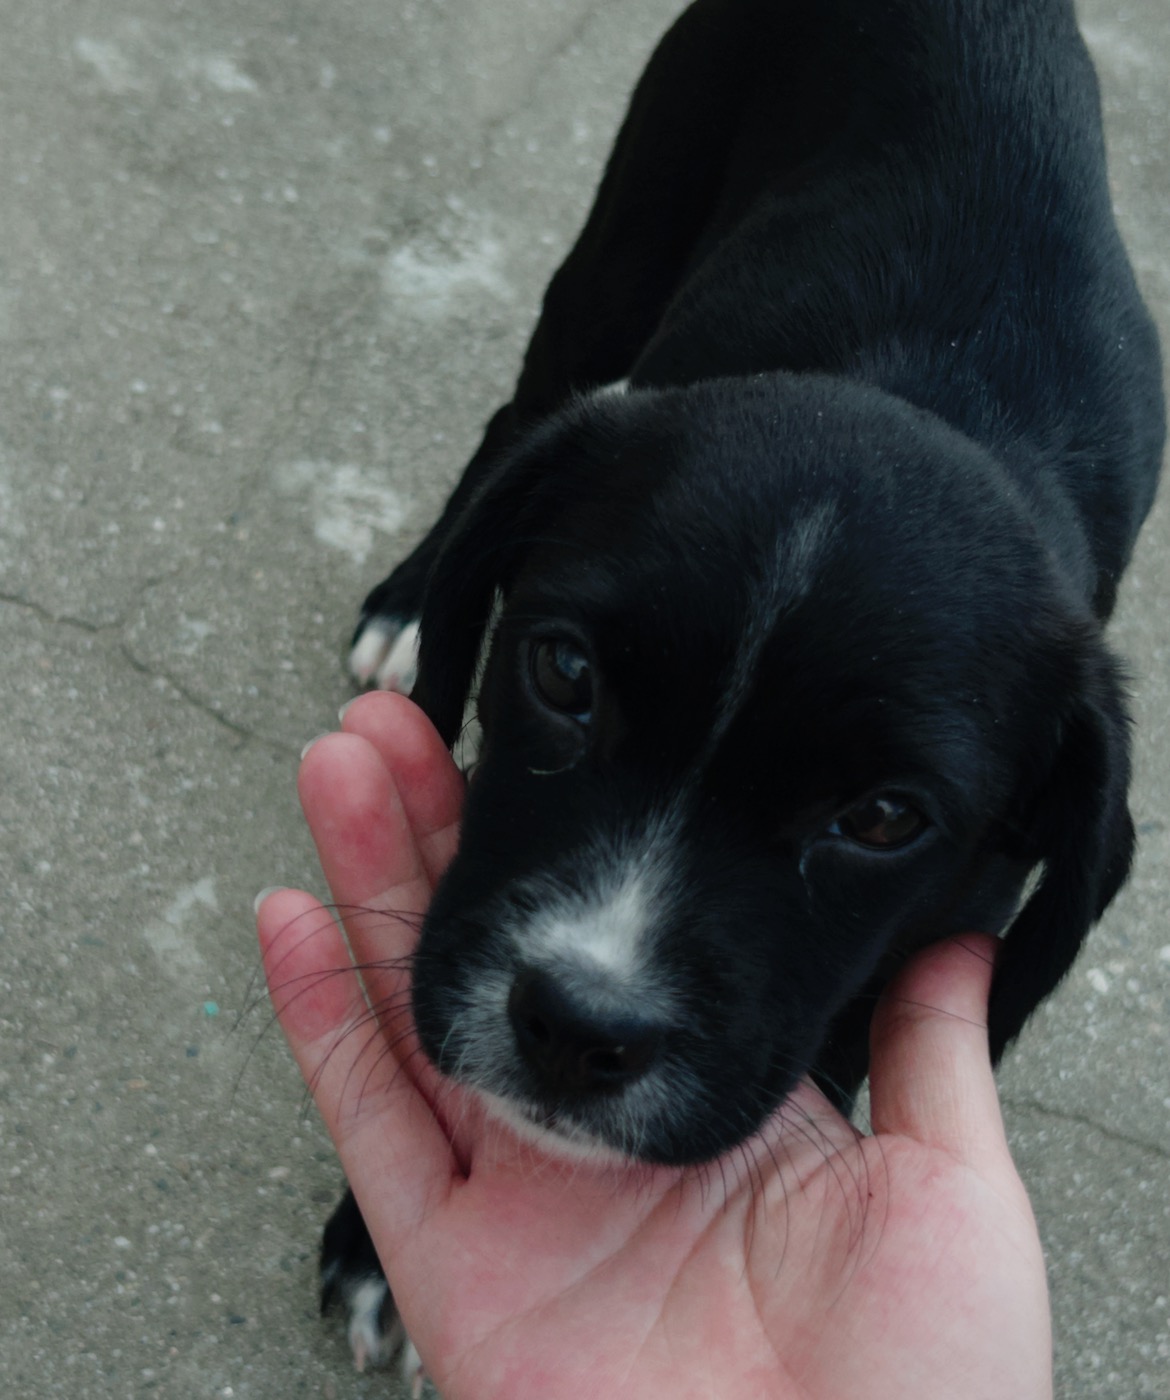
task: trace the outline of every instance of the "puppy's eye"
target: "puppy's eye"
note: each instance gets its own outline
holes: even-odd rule
[[[565,639],[544,639],[533,647],[531,664],[533,682],[538,694],[547,705],[582,722],[590,718],[593,700],[593,684],[590,663],[578,647]]]
[[[891,849],[905,845],[918,836],[927,824],[926,818],[917,809],[896,796],[880,794],[868,798],[838,818],[832,829],[858,845],[875,849]]]

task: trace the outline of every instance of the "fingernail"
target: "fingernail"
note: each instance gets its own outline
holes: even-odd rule
[[[271,895],[287,887],[279,886],[271,886],[263,889],[258,893],[254,900],[254,912],[258,915],[261,907],[265,900]]]
[[[328,735],[325,733],[321,733],[309,740],[301,751],[300,757],[302,762],[311,748],[322,739]]]
[[[338,712],[338,721],[342,722],[348,710],[362,697],[358,696],[352,699],[341,706]]]

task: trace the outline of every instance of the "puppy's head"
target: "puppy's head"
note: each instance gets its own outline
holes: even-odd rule
[[[808,378],[774,376],[582,402],[531,435],[494,473],[453,533],[432,577],[422,621],[419,698],[448,740],[455,738],[492,608],[499,606],[478,697],[483,742],[457,855],[436,896],[417,950],[413,999],[422,1045],[439,1067],[559,1142],[673,1164],[710,1158],[754,1132],[805,1071],[841,1064],[846,1078],[863,1070],[838,1043],[899,959],[921,944],[965,927],[1004,925],[1028,870],[1043,861],[1046,873],[1009,931],[991,1014],[997,1051],[1063,974],[1086,930],[1123,879],[1130,851],[1125,723],[1120,688],[1080,589],[1050,558],[1006,472],[938,421],[878,394]]]

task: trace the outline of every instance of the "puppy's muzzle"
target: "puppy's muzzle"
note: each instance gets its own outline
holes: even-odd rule
[[[559,968],[556,972],[526,966],[517,973],[507,1001],[508,1016],[521,1060],[529,1071],[541,1097],[555,1102],[590,1095],[618,1093],[647,1074],[660,1058],[664,1040],[664,1027],[639,1012],[629,999],[615,994],[609,983],[580,970]]]

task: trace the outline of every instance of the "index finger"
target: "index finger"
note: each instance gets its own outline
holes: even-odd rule
[[[342,731],[362,737],[378,751],[394,780],[429,880],[435,885],[454,854],[465,787],[463,776],[425,713],[403,694],[372,690],[351,701],[342,711]]]
[[[298,777],[298,793],[327,880],[373,1006],[388,1005],[405,996],[403,971],[415,945],[421,921],[430,900],[431,884],[396,782],[375,748],[357,735],[332,734],[316,742],[305,754]]]

